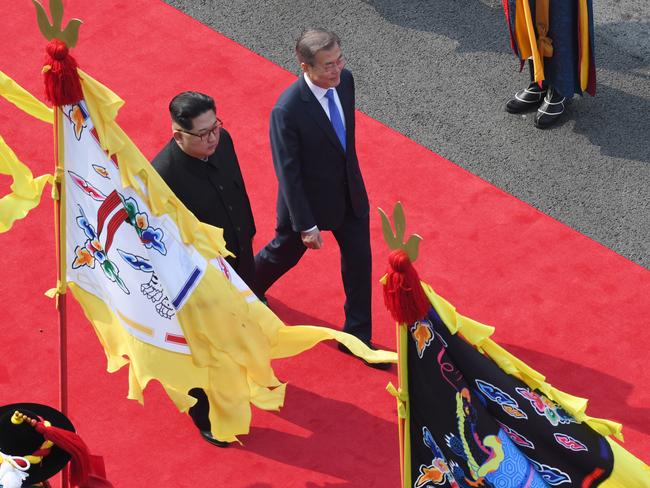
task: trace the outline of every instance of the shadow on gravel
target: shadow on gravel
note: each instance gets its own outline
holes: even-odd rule
[[[441,35],[459,42],[456,52],[511,52],[505,20],[500,0],[451,1],[445,0],[363,0],[389,22],[407,28]],[[650,162],[650,147],[645,140],[650,132],[650,99],[632,95],[600,83],[597,87],[598,92],[595,100],[581,100],[580,95],[573,98],[563,122],[557,125],[556,129],[571,119],[575,120],[575,132],[586,136],[592,144],[600,147],[603,155],[646,162]],[[628,45],[627,39],[645,39],[650,29],[646,23],[630,22],[597,26],[603,33],[602,37],[597,37],[596,52],[596,69],[606,69],[648,80],[648,75],[642,71],[649,65],[642,52],[622,52],[620,45]],[[502,67],[513,72],[514,62]]]
[[[596,27],[596,65],[601,67],[621,72],[631,72],[650,67],[650,22],[627,21],[603,24]],[[650,74],[646,71],[645,75],[640,75],[646,80],[650,79]]]
[[[587,137],[593,145],[599,146],[603,154],[617,158],[632,159],[650,164],[650,146],[646,140],[650,132],[650,99],[631,95],[601,83],[597,88],[596,100],[580,100],[580,97],[575,97],[571,105],[571,116],[575,121],[574,131]]]
[[[439,34],[459,42],[458,52],[510,52],[509,41],[505,19],[501,6],[501,0],[464,1],[432,0],[362,0],[371,6],[384,18],[394,24],[411,29]]]

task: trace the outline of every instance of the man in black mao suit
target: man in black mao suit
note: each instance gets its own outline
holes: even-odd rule
[[[254,289],[254,263],[252,247],[252,240],[256,230],[253,215],[231,136],[223,127],[216,115],[214,100],[209,96],[194,92],[185,92],[176,96],[170,103],[173,137],[153,160],[152,164],[178,198],[200,221],[223,229],[226,246],[235,256],[226,258],[238,274],[250,287]]]
[[[370,345],[372,332],[371,319],[371,255],[369,229],[369,204],[355,149],[355,93],[353,75],[345,69],[339,38],[336,34],[322,29],[304,31],[296,43],[296,52],[303,74],[280,97],[271,113],[270,134],[274,167],[279,183],[276,235],[255,257],[257,293],[261,297],[271,285],[298,262],[307,249],[319,249],[323,243],[320,231],[328,230],[332,232],[340,248],[343,283],[346,297],[344,330]]]
[[[217,117],[214,100],[209,96],[195,92],[183,92],[172,99],[169,106],[172,123],[173,137],[153,160],[152,164],[181,202],[202,222],[222,228],[226,247],[236,256],[226,258],[238,274],[251,289],[255,288],[255,274],[252,241],[256,229],[250,204],[231,137]],[[202,435],[208,442],[224,448],[227,444],[216,439],[210,434],[209,405],[205,391],[196,388],[188,392],[198,400],[189,413]]]

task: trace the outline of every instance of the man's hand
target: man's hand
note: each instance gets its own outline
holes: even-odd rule
[[[305,246],[310,249],[319,249],[323,246],[323,242],[322,237],[318,228],[310,230],[301,232],[302,241]]]

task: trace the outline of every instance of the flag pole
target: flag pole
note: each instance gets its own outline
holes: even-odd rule
[[[406,488],[411,487],[411,450],[410,407],[408,373],[408,361],[409,325],[425,316],[429,310],[430,304],[423,291],[420,280],[412,264],[417,258],[421,236],[412,233],[405,242],[406,219],[401,202],[396,202],[393,211],[394,230],[387,215],[382,209],[378,209],[381,216],[384,239],[392,251],[389,256],[389,269],[381,281],[383,285],[384,303],[397,325],[398,377],[398,387],[397,391],[390,385],[398,401],[398,423],[401,487]]]
[[[61,142],[61,122],[62,112],[60,107],[54,106],[54,154],[55,160],[53,197],[54,201],[55,245],[56,249],[57,273],[56,307],[58,316],[59,348],[59,398],[60,410],[64,415],[68,416],[68,378],[67,355],[67,326],[66,293],[67,282],[66,273],[66,253],[65,220],[66,216],[64,170],[64,148]],[[68,488],[68,470],[66,465],[61,473],[61,488]]]
[[[404,465],[404,419],[400,416],[398,410],[398,432],[399,446],[401,487],[405,488]],[[397,365],[398,369],[398,392],[402,389],[403,385],[402,378],[402,372],[404,368],[402,364],[402,357],[401,336],[402,324],[398,323],[396,329],[396,340],[398,357],[398,361]]]
[[[398,387],[401,394],[404,405],[404,417],[399,419],[400,462],[402,487],[407,488],[411,486],[411,470],[410,449],[410,407],[408,395],[408,325],[404,323],[400,323],[397,327],[398,367]]]
[[[62,0],[50,0],[49,4],[52,23],[39,0],[33,0],[40,31],[49,42],[46,47],[46,55],[42,71],[44,80],[46,99],[53,104],[54,125],[54,178],[52,194],[54,206],[55,245],[57,265],[57,279],[55,301],[58,316],[59,356],[59,396],[60,410],[64,415],[68,414],[67,318],[66,295],[67,282],[66,271],[67,267],[66,256],[66,201],[64,163],[64,147],[62,129],[63,115],[62,106],[76,104],[84,97],[77,71],[77,64],[73,57],[69,55],[69,50],[77,44],[79,27],[82,22],[78,19],[71,19],[62,30],[63,4]],[[69,488],[69,475],[67,465],[61,472],[61,488]]]

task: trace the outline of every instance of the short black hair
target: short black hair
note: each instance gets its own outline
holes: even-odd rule
[[[171,101],[169,105],[169,109],[172,120],[186,130],[193,130],[192,119],[210,110],[216,112],[216,106],[213,98],[207,95],[198,92],[190,91],[186,91],[175,96]]]

